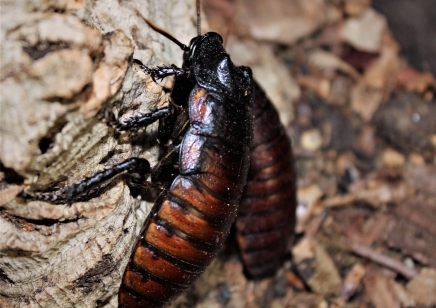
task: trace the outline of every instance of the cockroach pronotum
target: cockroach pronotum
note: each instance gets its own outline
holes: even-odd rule
[[[131,177],[131,183],[138,187],[151,174],[153,180],[165,175],[165,167],[173,164],[173,160],[178,157],[178,174],[158,198],[145,222],[122,279],[118,297],[120,307],[164,307],[187,288],[208,266],[222,246],[238,213],[238,207],[241,201],[240,213],[236,221],[237,238],[247,273],[254,278],[271,274],[278,267],[286,252],[287,244],[293,233],[295,218],[295,172],[290,142],[279,121],[277,113],[263,91],[253,81],[250,68],[233,64],[223,46],[222,36],[213,32],[200,35],[199,4],[197,0],[198,34],[187,46],[146,20],[153,29],[175,42],[184,51],[182,68],[176,66],[149,68],[135,60],[153,79],[176,75],[171,97],[173,104],[178,106],[177,110],[172,105],[149,114],[142,114],[116,126],[121,130],[137,130],[161,119],[161,140],[171,141],[172,148],[152,170],[147,160],[139,158],[132,158],[60,192],[34,194],[22,192],[21,197],[56,202],[71,202],[121,172],[127,172]]]

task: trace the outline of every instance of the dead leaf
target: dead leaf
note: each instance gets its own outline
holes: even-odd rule
[[[387,28],[386,18],[371,8],[369,8],[362,14],[358,16],[349,18],[346,20],[343,26],[342,33],[343,40],[358,49],[366,51],[375,52],[379,51],[381,47],[383,33]]]
[[[239,17],[240,21],[243,21],[251,36],[257,40],[272,41],[290,45],[294,43],[299,39],[312,33],[318,29],[326,21],[326,8],[323,1],[311,0],[282,1],[278,0],[272,0],[268,1],[268,9],[265,9],[265,2],[262,0],[238,0],[236,3],[236,13]]]
[[[364,283],[367,294],[372,304],[377,308],[398,308],[414,306],[415,304],[414,300],[408,295],[403,287],[392,279],[378,274],[375,274],[364,277]]]
[[[436,270],[431,268],[423,268],[418,276],[413,279],[407,284],[406,289],[410,295],[415,301],[418,304],[423,305],[426,307],[434,307],[436,304]]]

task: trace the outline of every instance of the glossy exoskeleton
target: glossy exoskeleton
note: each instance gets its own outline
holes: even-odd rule
[[[159,119],[163,122],[160,139],[172,140],[173,150],[167,153],[155,169],[164,169],[166,163],[178,155],[178,174],[167,189],[159,196],[143,226],[122,280],[118,297],[120,307],[164,307],[187,288],[201,274],[214,258],[224,243],[237,214],[240,201],[248,174],[253,136],[252,106],[253,102],[253,82],[251,70],[246,67],[233,65],[223,46],[223,40],[219,34],[211,32],[192,39],[189,47],[181,45],[184,51],[183,68],[169,67],[150,69],[135,61],[155,79],[175,74],[176,78],[171,97],[172,102],[179,107],[176,111],[168,107],[149,114],[142,114],[117,125],[119,130],[136,130]],[[48,201],[56,203],[73,201],[102,183],[122,172],[130,173],[132,183],[137,187],[151,172],[155,177],[161,170],[151,170],[148,161],[138,158],[132,158],[60,192],[35,194],[22,192],[21,197]]]
[[[123,277],[118,299],[120,307],[164,307],[187,288],[208,266],[224,243],[237,214],[236,232],[241,254],[247,273],[252,277],[257,278],[273,273],[282,260],[287,249],[287,244],[293,233],[295,218],[295,172],[290,143],[279,121],[277,113],[258,85],[254,84],[249,67],[234,66],[223,46],[221,35],[211,32],[191,39],[189,48],[164,33],[184,50],[182,67],[160,67],[151,69],[136,61],[154,79],[176,74],[175,82],[170,98],[177,108],[170,106],[148,114],[141,114],[118,125],[118,129],[134,131],[161,119],[160,140],[171,141],[172,148],[152,171],[146,159],[132,158],[58,193],[30,194],[23,192],[21,197],[57,202],[71,202],[121,172],[128,172],[134,185],[141,185],[150,172],[156,177],[165,176],[165,165],[173,166],[173,158],[178,159],[178,174],[157,200],[142,229]],[[237,208],[241,202],[240,213]]]
[[[176,124],[188,120],[188,125],[176,125],[170,136],[174,146],[179,148],[179,174],[173,181],[169,189],[162,194],[155,204],[145,224],[125,272],[119,294],[119,305],[126,307],[162,307],[181,293],[201,274],[214,258],[226,239],[236,215],[241,196],[246,183],[253,135],[252,110],[253,92],[253,82],[250,68],[234,66],[222,45],[222,38],[218,34],[210,32],[202,36],[195,37],[185,49],[183,67],[179,69],[173,67],[150,69],[143,66],[154,78],[164,77],[175,72],[180,72],[176,78],[171,98],[176,104],[185,108],[189,113],[181,112],[175,120]],[[187,127],[180,131],[179,127]]]
[[[253,278],[260,278],[273,274],[285,257],[289,243],[292,239],[294,234],[296,205],[296,173],[291,144],[283,126],[282,126],[277,112],[262,89],[254,81],[254,101],[253,106],[254,128],[254,137],[253,146],[250,157],[250,169],[235,225],[237,230],[236,235],[241,255],[247,274]]]

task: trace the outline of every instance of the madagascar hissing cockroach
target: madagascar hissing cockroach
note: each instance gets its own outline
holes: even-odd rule
[[[274,107],[258,84],[254,81],[254,101],[253,106],[254,128],[254,135],[253,146],[250,157],[250,170],[235,224],[236,228],[236,236],[246,273],[253,278],[260,278],[273,274],[284,258],[289,244],[293,237],[295,224],[296,200],[296,173],[291,144],[284,128],[281,124],[278,114]]]
[[[131,183],[138,187],[150,173],[153,182],[162,182],[166,175],[165,168],[174,165],[174,158],[178,159],[178,174],[158,198],[145,222],[122,279],[118,297],[120,307],[164,307],[187,288],[208,266],[224,243],[237,214],[243,191],[244,195],[241,210],[236,223],[237,237],[247,272],[255,278],[272,273],[283,258],[289,240],[293,235],[295,204],[295,173],[289,141],[278,119],[277,113],[262,90],[253,81],[250,68],[233,64],[223,46],[223,40],[219,34],[211,32],[194,37],[188,47],[146,20],[153,29],[171,39],[184,51],[182,68],[173,66],[150,68],[135,60],[153,79],[176,75],[175,82],[171,94],[172,105],[149,114],[141,114],[117,125],[117,129],[134,131],[161,119],[159,139],[173,146],[152,170],[145,159],[133,158],[59,193],[32,194],[22,192],[21,197],[57,202],[70,202],[119,173],[126,172],[131,175]],[[246,187],[248,170],[251,177]],[[199,1],[197,0],[197,14],[199,17]]]
[[[237,213],[238,207],[247,178],[253,134],[252,104],[253,100],[253,82],[251,69],[242,66],[236,67],[224,49],[222,37],[216,33],[210,32],[193,38],[188,48],[147,21],[156,30],[170,38],[184,50],[182,67],[161,67],[150,69],[137,62],[154,79],[176,74],[175,82],[171,95],[171,102],[183,110],[174,116],[176,110],[170,107],[150,114],[140,115],[118,126],[121,131],[147,125],[160,118],[164,120],[160,139],[168,137],[174,149],[164,159],[171,157],[171,153],[178,152],[178,173],[169,188],[160,195],[146,221],[123,276],[118,297],[120,307],[163,307],[181,293],[201,274],[214,258],[226,239]],[[139,168],[134,168],[131,163],[124,163],[123,167],[115,166],[113,174],[129,170],[136,175],[135,184],[145,178],[145,174],[138,175],[138,169],[147,172],[147,166],[142,159],[137,161],[142,163]],[[77,185],[82,192],[89,191],[100,179],[108,180],[102,173]],[[62,196],[51,197],[45,193],[45,200],[61,200]],[[64,190],[62,195],[70,195],[78,189]],[[23,197],[31,196],[23,193]]]
[[[119,293],[119,306],[124,307],[163,307],[186,289],[205,269],[214,258],[226,239],[236,215],[239,203],[246,181],[249,165],[249,157],[253,135],[252,111],[253,91],[253,82],[250,68],[234,66],[224,49],[221,36],[216,33],[210,32],[202,36],[198,36],[191,40],[189,48],[179,43],[185,53],[182,68],[168,67],[152,69],[142,66],[153,78],[160,78],[176,73],[175,83],[171,96],[172,102],[183,107],[187,104],[189,125],[175,125],[175,127],[186,127],[183,131],[174,130],[170,133],[172,143],[179,153],[179,174],[173,181],[170,187],[159,197],[146,221],[123,278]],[[176,119],[176,123],[184,123],[187,113],[181,112]],[[127,123],[128,126],[134,126],[134,123]],[[139,122],[137,117],[134,122]]]

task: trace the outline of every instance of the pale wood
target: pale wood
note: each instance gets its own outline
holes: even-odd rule
[[[146,157],[154,165],[158,154],[155,136],[157,122],[142,133],[141,142],[128,134],[115,135],[113,128],[98,117],[100,111],[106,107],[123,118],[139,112],[147,112],[167,103],[169,97],[160,85],[170,86],[170,82],[156,84],[130,61],[135,57],[150,66],[173,63],[181,66],[182,54],[179,48],[147,26],[140,15],[154,21],[186,44],[195,35],[194,0],[80,1],[1,1],[1,64],[0,157],[2,165],[0,192],[0,307],[116,307],[116,297],[122,274],[137,236],[152,204],[134,199],[120,176],[110,188],[94,199],[69,205],[55,205],[43,202],[26,202],[14,196],[23,186],[10,184],[12,172],[22,176],[32,188],[47,189],[55,183],[61,186],[69,185],[132,156]],[[51,145],[46,149],[42,140],[46,140]]]

